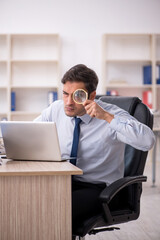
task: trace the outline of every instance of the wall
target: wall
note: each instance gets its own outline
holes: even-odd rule
[[[72,66],[78,63],[83,63],[94,69],[101,79],[101,41],[103,33],[160,33],[160,0],[81,0],[0,0],[0,33],[59,33],[62,41],[61,62],[61,68],[62,74]],[[101,81],[99,84],[98,93],[101,93]]]

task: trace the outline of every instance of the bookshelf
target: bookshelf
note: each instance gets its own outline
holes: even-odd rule
[[[60,68],[59,64],[60,50],[60,39],[58,34],[0,34],[0,119],[6,118],[9,120],[32,120],[39,115],[42,110],[48,106],[48,100],[47,96],[48,92],[53,91],[59,93],[60,85],[59,76],[60,78]],[[16,106],[15,111],[11,111],[11,92],[15,92],[16,100]]]
[[[160,78],[160,72],[157,74],[157,65],[160,65],[160,34],[104,34],[102,40],[102,68],[103,90],[103,94],[106,94],[106,92],[116,91],[119,95],[126,96],[137,96],[143,100],[143,92],[147,91],[151,91],[152,97],[152,108],[155,110],[160,110],[160,105],[159,101],[160,93],[160,84],[157,84],[157,77]],[[143,66],[152,66],[152,84],[144,84],[143,79]]]

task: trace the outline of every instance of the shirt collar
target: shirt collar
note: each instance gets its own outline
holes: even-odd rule
[[[86,124],[87,124],[91,121],[92,117],[90,115],[86,114],[82,115],[84,116],[80,116],[81,120]]]
[[[82,121],[83,122],[86,124],[90,124],[89,123],[92,119],[92,117],[90,115],[86,114],[85,114],[81,116],[76,116],[79,117]],[[95,102],[99,102],[99,100],[95,99]],[[75,117],[72,117],[72,121],[74,118]]]
[[[87,124],[91,121],[92,117],[90,115],[86,114],[85,114],[81,116],[76,116],[82,120],[82,123],[83,121],[86,125]],[[74,117],[71,118],[74,119]]]

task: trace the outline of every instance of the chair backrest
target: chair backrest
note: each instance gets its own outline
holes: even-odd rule
[[[151,128],[152,130],[153,124],[153,116],[151,112],[147,106],[141,102],[141,100],[137,97],[131,97],[111,96],[104,96],[99,98],[102,100],[102,101],[116,105],[121,108],[127,111],[139,121],[145,124]],[[124,176],[132,176],[139,175],[143,174],[144,169],[147,156],[148,152],[144,152],[136,149],[131,146],[126,144],[124,157],[125,165]]]

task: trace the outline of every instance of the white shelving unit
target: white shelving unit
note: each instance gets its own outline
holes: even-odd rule
[[[1,34],[0,37],[0,119],[6,118],[9,120],[33,120],[44,108],[48,106],[47,95],[49,91],[55,91],[59,94],[60,82],[59,78],[60,76],[59,57],[60,55],[60,39],[58,34]],[[16,111],[11,111],[11,92],[14,91],[16,95]]]
[[[8,110],[8,38],[5,34],[1,34],[3,35],[0,35],[0,120],[3,116],[3,118],[7,118]]]
[[[160,96],[160,86],[156,82],[156,65],[160,65],[160,35],[156,34],[104,34],[103,38],[102,47],[102,63],[103,93],[105,95],[107,91],[116,90],[119,95],[126,96],[137,96],[142,99],[143,92],[148,90],[152,91],[152,103],[153,109],[160,109],[160,104],[158,100]],[[143,67],[143,66],[152,65],[152,84],[143,84]]]

